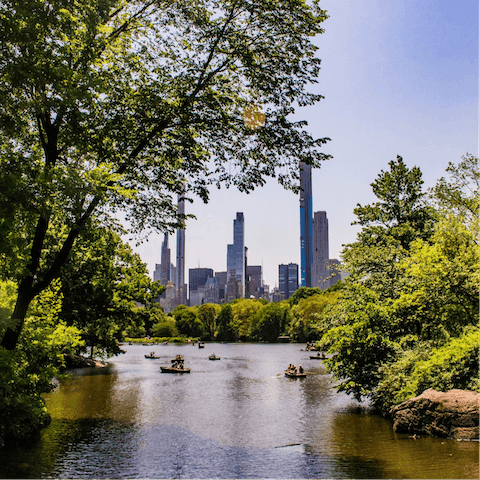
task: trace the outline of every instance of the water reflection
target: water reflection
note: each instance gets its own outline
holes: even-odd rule
[[[274,477],[303,478],[478,478],[478,443],[463,443],[437,439],[412,440],[406,435],[395,435],[388,421],[378,416],[345,395],[336,393],[322,363],[308,358],[298,345],[207,344],[205,349],[199,350],[190,346],[158,346],[159,360],[148,360],[143,357],[152,347],[129,346],[127,354],[118,358],[110,369],[89,371],[90,375],[76,375],[47,397],[49,410],[54,418],[52,424],[42,432],[40,440],[29,447],[10,449],[0,467],[0,478],[256,478]],[[180,352],[193,373],[180,376],[160,373],[159,368]],[[309,375],[304,379],[288,379],[282,374],[288,363],[302,364]],[[223,359],[213,362],[207,358],[213,351]]]

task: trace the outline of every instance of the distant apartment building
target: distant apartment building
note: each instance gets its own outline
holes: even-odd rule
[[[261,292],[260,290],[263,285],[262,272],[262,266],[250,266],[246,265],[246,284],[247,288],[245,296],[247,298],[261,298]]]
[[[270,301],[273,302],[281,302],[279,301],[285,300],[285,295],[281,292],[279,288],[275,287],[273,291],[270,295]]]
[[[206,282],[203,288],[204,292],[203,301],[202,303],[214,303],[218,304],[220,300],[219,295],[219,283],[218,278],[214,277],[209,277]]]
[[[227,278],[227,273],[226,271],[224,272],[217,272],[215,273],[215,277],[218,281],[219,287],[219,302],[217,303],[223,303],[225,299],[226,292]]]
[[[241,297],[243,286],[241,282],[236,275],[235,270],[231,270],[231,273],[226,286],[225,301],[227,303],[231,301]]]
[[[284,299],[289,299],[298,288],[299,284],[299,271],[298,264],[291,263],[287,265],[283,264],[279,265],[279,290]]]
[[[337,259],[329,259],[328,265],[329,271],[329,286],[331,286],[335,285],[338,281],[342,280],[342,274],[345,273],[341,271],[340,266],[341,265],[339,260]]]
[[[214,273],[213,269],[207,268],[196,268],[192,269],[189,269],[189,305],[200,305],[204,297],[202,291],[205,291],[200,287],[204,287],[209,277],[214,277]]]
[[[270,296],[269,287],[269,285],[264,285],[262,286],[258,289],[259,299],[264,299],[269,300]]]

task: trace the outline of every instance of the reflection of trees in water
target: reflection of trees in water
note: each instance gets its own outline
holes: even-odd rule
[[[117,438],[127,434],[135,419],[139,396],[138,385],[132,384],[127,388],[116,389],[122,384],[117,384],[118,374],[113,374],[109,368],[84,371],[80,376],[75,373],[72,378],[64,380],[60,388],[46,397],[47,408],[52,417],[52,424],[41,432],[41,440],[35,444],[27,454],[31,457],[28,464],[38,466],[39,475],[32,475],[40,479],[40,473],[50,472],[58,464],[62,464],[62,460],[70,450],[78,448],[79,443],[94,443],[99,440],[94,437],[100,434],[103,429],[119,429],[122,433]],[[118,451],[119,455],[125,455],[124,451]],[[110,448],[117,448],[114,444]]]
[[[478,478],[478,443],[470,450],[462,452],[459,446],[460,442],[446,439],[425,437],[415,440],[404,434],[396,434],[393,430],[389,420],[366,409],[351,409],[344,412],[339,412],[334,416],[332,427],[334,448],[337,452],[338,462],[346,468],[354,468],[351,473],[353,477],[361,478],[364,473],[370,478]],[[372,467],[380,473],[380,477],[368,476]]]
[[[0,465],[0,478],[76,477],[89,474],[93,477],[138,477],[153,478],[163,471],[164,477],[215,477],[246,478],[261,471],[263,476],[298,478],[378,478],[421,477],[478,478],[478,443],[424,438],[417,440],[394,434],[388,420],[372,414],[351,398],[335,391],[322,365],[309,363],[300,351],[291,347],[245,346],[239,355],[230,356],[220,350],[221,362],[209,362],[204,355],[195,360],[195,369],[189,377],[161,375],[156,364],[148,363],[140,367],[133,363],[127,370],[92,370],[90,375],[78,376],[64,382],[59,390],[47,396],[48,406],[53,415],[52,424],[42,432],[41,439],[29,446],[7,450],[4,456],[11,465]],[[283,375],[286,359],[317,373],[301,380],[288,380]],[[301,448],[272,448],[300,442]]]

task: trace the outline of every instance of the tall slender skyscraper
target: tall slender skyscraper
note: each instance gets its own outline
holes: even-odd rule
[[[171,266],[170,257],[170,250],[168,246],[168,233],[165,233],[164,238],[161,249],[161,284],[166,286],[169,280],[171,280],[170,275]]]
[[[227,278],[228,280],[233,273],[237,281],[241,283],[239,294],[240,298],[245,296],[245,255],[244,232],[244,216],[242,212],[237,212],[234,222],[234,232],[233,236],[234,240],[232,244],[227,245]]]
[[[313,220],[312,195],[312,179],[311,166],[301,162],[300,167],[300,227],[301,265],[301,286],[306,287],[312,287],[311,268],[313,260],[312,249],[312,224]]]
[[[324,211],[319,211],[314,213],[313,226],[313,252],[312,275],[312,287],[318,287],[324,290],[330,286],[330,284],[327,280],[330,274],[328,266],[329,260],[329,243],[328,224],[327,213]]]
[[[176,294],[178,304],[187,305],[187,292],[185,282],[185,229],[177,229],[176,236],[177,234],[176,255],[176,276],[175,280]],[[178,195],[178,214],[185,214],[185,202],[183,198],[183,193]]]

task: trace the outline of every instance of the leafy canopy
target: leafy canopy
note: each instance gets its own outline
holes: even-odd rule
[[[12,317],[18,326],[6,333],[1,344],[11,350],[17,343],[29,303],[58,276],[79,236],[84,235],[94,217],[108,223],[114,213],[122,210],[134,233],[173,229],[183,225],[185,216],[177,211],[177,194],[191,200],[195,195],[207,202],[209,187],[234,186],[247,194],[273,176],[286,188],[298,191],[298,166],[301,161],[317,167],[329,156],[319,151],[328,138],[314,138],[305,131],[306,122],[289,120],[296,106],[312,105],[323,98],[306,90],[319,74],[320,64],[312,38],[323,31],[320,25],[327,17],[316,0],[307,3],[302,0],[219,0],[5,0],[0,3],[0,244],[3,273],[18,282],[18,300]],[[254,112],[253,121],[246,121],[243,113]]]

